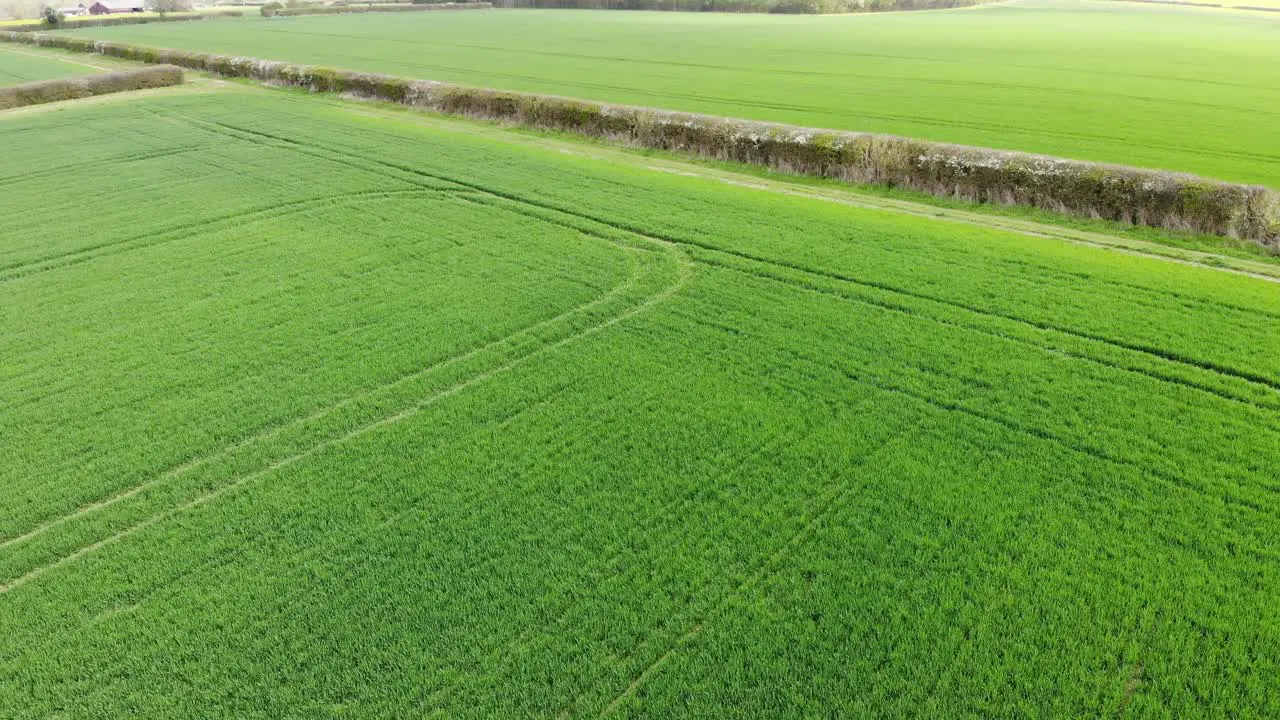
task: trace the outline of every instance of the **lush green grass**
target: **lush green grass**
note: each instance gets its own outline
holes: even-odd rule
[[[1186,171],[1228,180],[1280,186],[1280,157],[1273,130],[1280,122],[1280,16],[1129,4],[1030,0],[956,11],[834,17],[791,17],[686,13],[523,11],[350,16],[121,27],[76,31],[95,38],[262,57],[485,86],[550,93],[824,127],[873,131],[1093,160]]]
[[[1280,525],[1280,285],[1153,259],[727,185],[414,124],[305,97],[231,86],[0,118],[0,143],[31,148],[0,168],[6,210],[0,267],[0,717],[205,717],[636,716],[1269,716],[1280,713],[1277,542]]]
[[[32,52],[22,48],[0,47],[0,86],[16,85],[29,82],[54,79],[97,72],[95,68],[64,59],[51,56],[43,52]]]

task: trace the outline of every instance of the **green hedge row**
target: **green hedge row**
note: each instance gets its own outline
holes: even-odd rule
[[[493,0],[496,6],[506,8],[629,10],[801,14],[820,14],[943,9],[971,6],[994,0]]]
[[[264,8],[263,15],[270,15],[287,17],[291,16],[353,14],[375,12],[411,12],[445,10],[487,9],[494,7],[488,2],[462,3],[453,3],[389,4],[355,5],[315,7],[286,8],[273,11],[269,14]]]
[[[127,91],[178,85],[184,81],[184,74],[181,68],[170,65],[161,65],[136,70],[34,82],[10,87],[0,87],[0,110]]]
[[[904,188],[980,202],[1037,207],[1074,215],[1248,239],[1280,251],[1280,195],[1266,188],[1213,181],[1187,175],[923,141],[886,135],[822,130],[476,88],[249,58],[143,47],[49,34],[0,33],[0,39],[102,54],[149,63],[165,63],[223,75],[399,103],[449,114],[500,120],[530,127],[553,129],[614,140],[641,147],[687,152],[703,157],[763,165],[786,172]]]
[[[196,21],[220,17],[242,17],[243,11],[228,11],[215,14],[172,14],[137,17],[129,15],[113,16],[85,19],[65,20],[58,29],[72,29],[167,22]],[[41,21],[33,21],[27,24],[6,26],[5,31],[28,32],[35,32],[53,29],[49,25]]]

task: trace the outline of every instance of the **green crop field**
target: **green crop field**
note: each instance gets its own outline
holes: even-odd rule
[[[1218,269],[926,215],[766,189],[694,165],[291,92],[208,83],[0,115],[0,144],[24,148],[0,166],[0,717],[1081,717],[1273,717],[1280,714],[1280,331],[1280,283]]]
[[[19,48],[0,47],[0,86],[16,85],[29,82],[54,79],[83,74],[98,72],[98,69],[77,61],[69,55],[66,60],[46,54],[29,52]],[[83,62],[93,62],[90,58]]]
[[[1220,179],[1280,187],[1280,154],[1275,129],[1280,123],[1280,15],[1076,0],[1020,0],[965,10],[833,17],[571,11],[511,11],[362,15],[127,26],[75,31],[80,35],[139,44],[236,54],[499,88],[539,92],[829,128],[863,130],[1091,160],[1191,172]]]

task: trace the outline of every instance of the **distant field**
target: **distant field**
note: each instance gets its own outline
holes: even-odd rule
[[[765,191],[648,169],[661,160],[590,158],[591,145],[551,148],[518,134],[277,91],[209,84],[0,117],[1,169],[0,346],[0,717],[636,717],[1278,716],[1279,597],[1280,284],[1103,249]]]
[[[1280,150],[1275,142],[1280,107],[1280,16],[1158,7],[1128,3],[1031,0],[965,10],[834,17],[568,11],[510,11],[300,18],[121,27],[76,31],[95,38],[246,55],[409,76],[817,126],[882,132],[1100,161],[1188,171],[1212,177],[1280,187]]]
[[[68,55],[66,60],[45,54],[28,52],[21,48],[0,46],[0,86],[16,85],[28,82],[53,79],[97,72],[95,68],[82,64],[73,56]],[[82,62],[92,62],[91,58],[85,58]]]
[[[1246,8],[1264,8],[1280,10],[1280,0],[1189,0],[1189,1],[1208,5],[1217,4],[1227,9]],[[1140,2],[1144,0],[1131,0],[1136,2]],[[1123,2],[1128,0],[1116,0]]]

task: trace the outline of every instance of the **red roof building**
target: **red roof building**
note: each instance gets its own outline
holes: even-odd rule
[[[92,15],[104,15],[130,13],[139,13],[145,10],[144,3],[140,0],[96,0],[89,8],[88,12]]]

